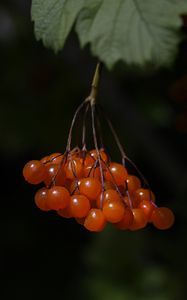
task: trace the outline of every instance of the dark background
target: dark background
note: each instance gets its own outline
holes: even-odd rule
[[[75,34],[71,34],[63,51],[57,55],[43,47],[41,43],[36,42],[30,17],[30,0],[0,1],[0,149],[1,171],[1,218],[0,255],[1,259],[0,270],[1,278],[0,299],[53,299],[142,300],[186,300],[187,254],[186,230],[187,226],[186,209],[187,179],[186,158],[187,146],[186,142],[187,124],[187,43],[183,42],[179,48],[179,52],[173,67],[169,70],[161,70],[154,72],[128,69],[120,66],[110,73],[103,68],[99,99],[112,120],[129,157],[133,159],[148,179],[160,205],[171,207],[177,217],[173,229],[163,232],[151,227],[135,232],[122,232],[109,227],[100,234],[89,233],[73,221],[63,219],[53,213],[43,213],[35,207],[33,199],[36,187],[28,185],[22,178],[22,168],[27,161],[40,158],[54,152],[63,151],[66,144],[68,130],[75,109],[88,94],[96,59],[92,57],[88,49],[80,50],[78,40]],[[104,134],[112,160],[120,160],[112,139],[106,129]],[[187,32],[184,26],[183,33]]]

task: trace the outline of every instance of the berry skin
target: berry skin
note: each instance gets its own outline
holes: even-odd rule
[[[105,149],[100,149],[99,151],[100,157],[102,161],[107,162],[108,161],[108,157],[105,151],[103,150]],[[98,155],[96,150],[94,149],[90,151],[90,154],[91,156],[94,160],[95,161],[98,159]]]
[[[101,208],[101,204],[103,204],[107,201],[113,201],[111,202],[119,201],[121,200],[119,195],[117,191],[112,189],[110,189],[106,190],[102,195],[102,191],[101,194],[97,197],[96,202],[96,206],[99,208]]]
[[[44,187],[40,189],[36,192],[36,193],[34,198],[36,206],[40,209],[44,211],[48,211],[50,210],[48,206],[47,205],[48,189]]]
[[[106,224],[106,220],[104,215],[101,209],[94,208],[90,210],[86,218],[85,217],[84,227],[90,231],[97,232],[99,232],[103,230]]]
[[[70,204],[69,204],[71,212],[72,212],[72,216],[76,218],[82,218],[86,217],[91,207],[90,208],[90,203],[87,197],[83,195],[73,195],[70,200]]]
[[[128,189],[129,193],[133,193],[134,192],[141,187],[141,183],[140,179],[136,176],[132,175],[128,175],[126,181],[127,191]]]
[[[23,175],[26,181],[27,181],[32,184],[38,184],[45,180],[47,174],[46,172],[46,168],[41,161],[35,160],[31,160],[33,161],[30,161],[24,166],[23,171]]]
[[[65,184],[66,181],[64,169],[62,168],[63,167],[59,168],[59,165],[51,163],[50,163],[46,165],[46,169],[47,175],[46,180],[45,178],[44,182],[46,186],[50,186],[54,179],[56,185],[60,186]]]
[[[68,219],[73,217],[72,214],[69,204],[67,207],[63,209],[57,210],[57,214],[62,217],[65,218],[67,218]]]
[[[84,177],[93,177],[98,179],[99,181],[101,177],[100,168],[98,167],[94,168],[94,167],[90,165],[85,167],[84,168],[84,174],[83,172]]]
[[[63,209],[67,207],[69,205],[70,199],[70,195],[67,189],[63,187],[59,186],[54,186],[48,190],[47,205],[50,209],[57,210]]]
[[[163,230],[168,229],[174,224],[175,217],[173,213],[169,208],[165,207],[159,207],[154,209],[151,216],[151,220],[154,226],[159,229]]]
[[[125,209],[123,203],[120,201],[112,201],[108,200],[110,201],[105,201],[103,205],[103,214],[104,214],[107,221],[112,223],[116,223],[121,221],[124,215]]]
[[[98,179],[89,177],[91,178],[84,178],[80,180],[80,187],[79,185],[80,194],[82,194],[89,198],[88,199],[92,200],[96,200],[99,195],[101,192],[101,184]]]
[[[125,208],[124,214],[122,220],[119,222],[115,224],[115,228],[116,227],[121,230],[123,230],[130,229],[128,228],[132,225],[134,217],[132,212],[129,208]]]
[[[124,185],[125,181],[127,178],[128,174],[126,169],[123,165],[116,163],[111,163],[109,167],[109,171],[108,168],[105,173],[105,179],[109,181],[114,182],[118,185]]]
[[[152,191],[148,190],[150,189],[138,188],[140,189],[137,189],[134,195],[136,199],[138,204],[140,204],[140,202],[144,200],[148,200],[154,202],[155,202],[155,196]]]
[[[155,207],[153,203],[151,201],[147,200],[142,200],[139,205],[138,207],[144,211],[145,215],[146,215],[148,220],[149,220]]]
[[[81,178],[83,174],[83,166],[80,160],[76,159],[71,159],[66,163],[65,168],[66,178],[72,180],[74,180],[76,178]]]
[[[63,156],[61,153],[55,153],[51,154],[49,157],[48,155],[48,159],[51,163],[56,164],[60,164],[62,162]]]
[[[138,208],[134,208],[133,210],[132,208],[133,217],[134,217],[132,225],[128,228],[131,230],[132,230],[132,231],[141,229],[145,227],[147,223],[147,218],[143,210],[143,209]]]

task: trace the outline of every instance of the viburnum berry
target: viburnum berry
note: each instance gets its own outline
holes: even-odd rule
[[[94,208],[90,210],[86,218],[85,219],[84,223],[84,227],[90,231],[97,232],[99,232],[103,230],[106,224],[106,220],[104,215],[101,209]]]
[[[40,189],[39,189],[36,193],[34,198],[36,206],[42,210],[45,211],[49,211],[50,209],[47,204],[48,190],[48,189],[44,187]]]
[[[173,213],[169,208],[165,207],[159,207],[154,209],[151,216],[151,220],[154,226],[159,229],[163,230],[168,229],[173,225],[175,218]]]
[[[27,181],[32,184],[38,184],[45,180],[46,176],[47,176],[46,167],[40,161],[36,160],[31,160],[33,161],[30,161],[24,166],[23,171],[23,175],[26,181]]]
[[[144,228],[147,224],[147,218],[146,214],[145,214],[143,209],[139,208],[134,208],[133,210],[132,208],[133,218],[133,222],[130,226],[129,229],[133,231],[136,230]]]
[[[70,204],[69,204],[71,212],[72,212],[72,216],[76,218],[81,218],[86,217],[91,207],[90,204],[90,202],[86,196],[82,195],[73,195],[70,200]]]
[[[123,230],[125,230],[130,229],[128,228],[132,225],[134,217],[132,212],[131,209],[127,208],[126,207],[124,211],[123,218],[117,223],[115,223],[116,228]]]
[[[124,205],[121,201],[117,201],[107,200],[109,201],[105,201],[103,205],[103,213],[107,221],[112,223],[116,223],[121,221],[124,215],[125,210]]]
[[[138,208],[142,209],[144,212],[147,218],[147,220],[149,220],[155,207],[153,203],[154,202],[152,202],[148,200],[142,200],[139,205]]]
[[[105,179],[109,181],[115,182],[117,185],[121,185],[125,184],[125,180],[127,179],[128,174],[126,169],[123,165],[116,163],[110,163],[109,168],[106,170],[105,175]]]
[[[83,174],[83,166],[80,160],[76,159],[72,159],[70,160],[66,163],[65,168],[66,178],[69,179],[74,180],[76,178],[81,178]]]
[[[101,184],[98,179],[89,177],[90,178],[86,178],[80,179],[80,187],[79,185],[80,194],[82,194],[89,198],[88,199],[92,200],[96,200],[98,196],[101,192],[102,186],[101,188]]]
[[[69,204],[70,200],[70,196],[69,192],[66,188],[59,186],[54,186],[48,190],[47,201],[46,200],[47,205],[50,209],[57,210],[63,209],[67,207]]]
[[[136,190],[135,195],[134,195],[138,203],[139,203],[144,200],[148,200],[154,202],[155,200],[155,196],[151,190],[142,188],[140,188]]]
[[[136,176],[132,175],[128,175],[126,181],[127,188],[129,193],[133,193],[138,189],[141,187],[141,183],[140,179]]]
[[[60,186],[65,184],[66,181],[65,172],[63,168],[57,164],[50,163],[46,165],[46,170],[47,174],[45,179],[44,182],[46,186],[50,186],[52,184],[50,183],[55,183],[55,184]]]

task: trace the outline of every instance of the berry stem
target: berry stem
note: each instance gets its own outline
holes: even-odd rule
[[[98,87],[100,78],[101,70],[101,66],[102,66],[100,62],[98,63],[97,63],[94,75],[91,86],[91,90],[90,94],[87,99],[92,103],[93,101],[93,104],[96,100],[96,98],[98,91]]]

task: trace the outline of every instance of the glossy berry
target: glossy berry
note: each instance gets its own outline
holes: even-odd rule
[[[36,206],[40,209],[44,211],[49,211],[50,209],[47,205],[48,189],[44,187],[40,189],[36,192],[36,193],[34,198]]]
[[[101,184],[98,179],[94,178],[84,178],[80,180],[80,187],[79,185],[80,194],[82,194],[89,198],[88,199],[92,200],[96,200],[97,196],[98,197],[101,192]]]
[[[105,149],[100,149],[99,152],[100,157],[101,161],[106,162],[108,161],[108,157],[105,151],[103,150]],[[94,149],[90,151],[90,156],[96,161],[98,158],[98,154],[96,150]]]
[[[83,174],[83,166],[80,160],[76,159],[71,159],[66,163],[65,168],[66,178],[69,179],[74,180],[76,178],[81,178]]]
[[[128,175],[126,181],[126,187],[129,192],[129,193],[133,193],[134,192],[141,187],[141,183],[140,179],[136,176],[132,175]]]
[[[57,210],[57,214],[62,217],[65,218],[67,218],[68,219],[73,217],[72,214],[69,204],[67,207],[63,209]]]
[[[24,166],[23,171],[23,175],[26,181],[27,181],[32,184],[38,184],[45,180],[47,174],[46,172],[46,168],[41,161],[35,160],[31,160],[33,161],[30,161]]]
[[[117,163],[111,163],[109,167],[110,168],[106,170],[105,177],[106,180],[114,182],[118,185],[124,185],[128,175],[126,168],[122,165]]]
[[[62,162],[63,156],[61,153],[55,153],[51,154],[48,158],[50,162],[54,164],[58,164],[58,165]]]
[[[63,187],[59,186],[54,186],[48,190],[47,205],[50,209],[57,210],[63,209],[67,207],[69,205],[70,199],[70,195],[67,189]]]
[[[66,181],[65,173],[63,167],[60,168],[59,165],[51,163],[50,163],[46,165],[46,169],[47,175],[44,181],[44,182],[46,186],[50,186],[53,182],[54,183],[59,186],[64,185]]]
[[[102,210],[94,208],[90,210],[86,218],[85,217],[84,227],[90,231],[97,232],[99,232],[103,230],[106,224],[106,220],[104,215],[102,211]]]
[[[132,208],[133,218],[134,216],[133,222],[129,228],[131,228],[129,229],[133,231],[136,230],[141,229],[145,227],[147,223],[147,218],[143,210],[143,209],[138,208],[134,208],[133,210]]]
[[[134,195],[136,199],[138,204],[140,204],[140,202],[144,200],[148,200],[154,202],[155,202],[155,196],[151,190],[142,188],[138,188],[140,189],[137,189]]]
[[[108,200],[110,201],[105,201],[103,205],[103,214],[104,214],[107,221],[112,223],[116,223],[121,221],[124,215],[125,209],[123,203],[120,201],[112,201]]]
[[[132,225],[134,217],[132,212],[131,209],[127,208],[125,208],[122,220],[114,225],[119,229],[123,230],[130,229],[128,228]]]
[[[81,218],[86,217],[91,207],[90,206],[90,202],[86,196],[82,195],[73,195],[70,200],[70,204],[69,204],[71,212],[72,212],[72,216],[76,218]]]
[[[139,205],[138,207],[142,209],[144,212],[148,220],[149,220],[151,216],[154,209],[155,209],[155,205],[153,204],[154,203],[148,200],[142,200]]]
[[[111,202],[120,201],[121,199],[119,194],[116,190],[110,189],[107,190],[103,192],[105,193],[100,192],[102,193],[97,197],[96,201],[96,205],[98,208],[102,208],[103,204],[107,201],[113,201]]]
[[[151,220],[154,226],[157,228],[162,230],[169,229],[174,223],[175,218],[173,213],[169,208],[165,207],[159,207],[154,209],[151,216]]]

